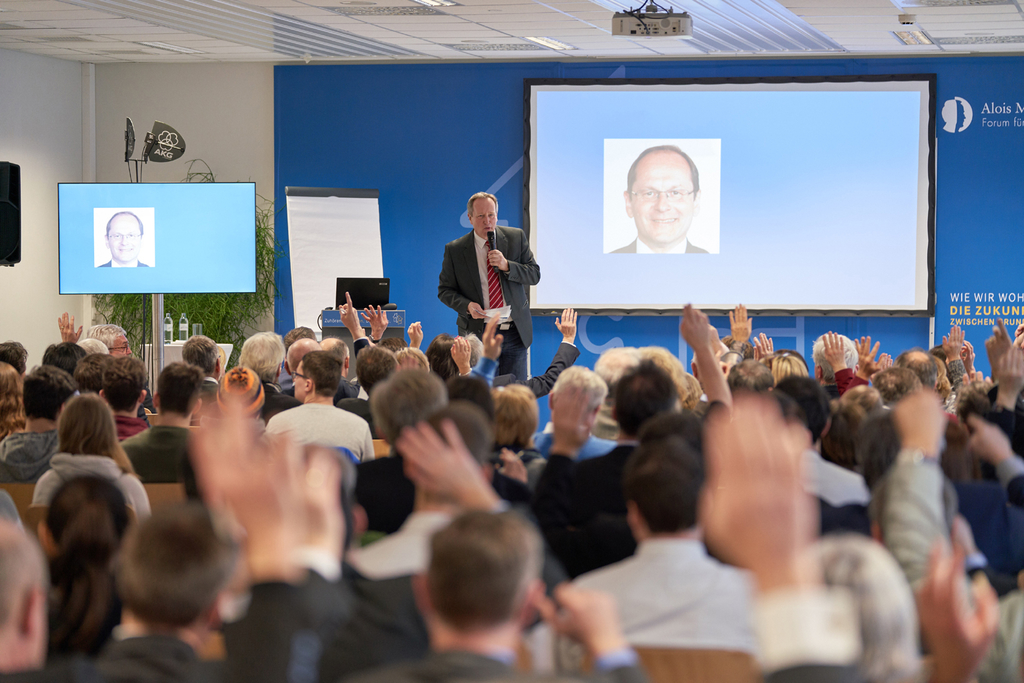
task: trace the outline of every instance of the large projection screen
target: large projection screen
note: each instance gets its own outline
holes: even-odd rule
[[[529,80],[525,81],[526,135],[524,223],[543,277],[531,290],[531,308],[538,314],[571,306],[592,314],[676,312],[687,301],[711,311],[730,309],[739,302],[761,313],[931,315],[933,311],[935,80],[934,74],[836,78],[692,80]]]

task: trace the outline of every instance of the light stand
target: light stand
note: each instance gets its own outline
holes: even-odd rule
[[[126,118],[125,136],[125,160],[128,165],[130,182],[141,182],[141,165],[151,160],[157,164],[176,160],[184,154],[185,144],[183,137],[172,127],[160,121],[155,121],[152,130],[146,133],[141,158],[132,160],[136,139],[134,126],[130,118]],[[143,361],[147,366],[150,378],[157,377],[165,363],[165,354],[163,329],[164,307],[164,294],[151,294],[151,318],[148,325],[152,340],[151,345],[152,352],[147,360],[146,353],[147,316],[146,295],[143,295],[142,318],[143,339],[141,352]],[[132,163],[135,167],[135,179],[132,181]]]

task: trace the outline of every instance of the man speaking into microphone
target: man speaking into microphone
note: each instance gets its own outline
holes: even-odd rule
[[[480,191],[469,198],[467,206],[468,215],[473,231],[445,245],[442,270],[439,277],[438,294],[440,301],[458,313],[457,323],[460,336],[471,332],[481,335],[486,321],[485,311],[493,311],[510,306],[510,319],[499,325],[499,332],[505,337],[497,374],[514,374],[516,379],[527,380],[526,350],[532,342],[532,323],[526,287],[540,282],[540,270],[530,249],[527,237],[521,229],[497,226],[498,203],[495,195]]]

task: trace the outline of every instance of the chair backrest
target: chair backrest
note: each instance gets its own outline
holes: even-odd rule
[[[688,683],[759,683],[764,679],[754,657],[747,653],[736,651],[637,647],[636,652],[652,683],[675,683],[681,681]]]
[[[4,490],[10,495],[14,502],[23,524],[27,526],[26,514],[32,503],[32,499],[35,487],[35,483],[1,483],[0,488]]]
[[[373,439],[374,453],[374,458],[386,457],[390,452],[390,446],[386,440],[380,439]]]
[[[176,483],[157,483],[143,484],[150,503],[151,510],[154,511],[161,507],[185,501],[187,499],[184,484],[175,482]]]

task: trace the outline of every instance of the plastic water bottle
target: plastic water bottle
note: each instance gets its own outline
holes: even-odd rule
[[[173,322],[171,317],[169,313],[165,316],[164,323],[164,340],[165,344],[169,344],[173,342]]]
[[[186,341],[189,337],[189,332],[188,321],[185,314],[183,312],[179,321],[179,341]]]

